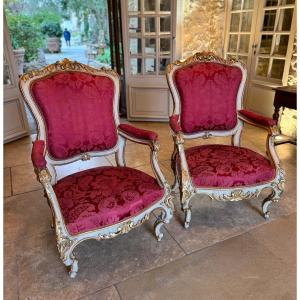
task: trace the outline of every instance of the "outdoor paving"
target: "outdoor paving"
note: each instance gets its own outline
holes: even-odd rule
[[[67,58],[71,60],[75,60],[81,63],[87,64],[88,63],[87,54],[86,56],[87,46],[85,45],[72,45],[68,47],[63,44],[62,43],[61,52],[59,53],[52,53],[54,54],[49,53],[45,53],[45,56],[47,64],[50,64],[63,59],[63,58]]]

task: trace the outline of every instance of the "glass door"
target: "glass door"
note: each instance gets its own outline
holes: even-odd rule
[[[174,51],[176,20],[176,0],[127,0],[123,3],[123,18],[127,27],[123,27],[124,50],[126,66],[126,78],[129,106],[128,104],[129,113],[128,115],[129,119],[143,119],[156,120],[167,119],[169,114],[169,95],[165,78],[164,79],[166,66],[174,59]],[[152,99],[155,98],[160,100]]]
[[[237,58],[245,64],[246,64],[249,70],[251,61],[252,46],[254,37],[253,33],[255,30],[255,24],[257,7],[255,5],[254,0],[232,0],[230,12],[228,15],[228,32],[226,41],[225,46],[225,56],[228,58]]]
[[[290,62],[293,43],[293,36],[291,39],[292,29],[292,22],[294,18],[295,10],[295,0],[266,0],[261,10],[260,26],[256,38],[256,43],[255,47],[258,49],[254,52],[255,57],[254,61],[255,69],[253,76],[255,79],[277,83],[285,82],[288,75],[288,71]]]

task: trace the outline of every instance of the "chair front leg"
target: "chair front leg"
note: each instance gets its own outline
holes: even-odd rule
[[[179,175],[180,195],[181,209],[185,214],[185,218],[184,227],[187,228],[190,226],[191,218],[191,208],[190,201],[192,197],[195,193],[195,189],[192,185],[187,163],[184,150],[184,141],[182,135],[179,133],[174,136],[174,143],[176,144],[178,151],[180,159],[180,177]]]
[[[171,159],[171,168],[173,172],[174,178],[174,182],[172,186],[172,191],[175,191],[179,186],[178,166],[177,161],[177,157],[178,153],[177,148],[177,146],[174,142],[174,147]]]
[[[43,186],[45,194],[53,213],[56,232],[57,247],[60,254],[60,257],[65,265],[70,268],[69,276],[74,279],[78,271],[78,262],[75,257],[73,253],[73,249],[75,248],[76,244],[76,239],[69,236],[68,232],[63,224],[62,217],[55,194],[51,184],[51,176],[46,168],[41,170],[37,170],[38,179]]]

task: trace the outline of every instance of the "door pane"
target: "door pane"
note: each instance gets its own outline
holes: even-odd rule
[[[171,11],[171,0],[160,0],[160,11]]]
[[[269,10],[265,11],[263,26],[263,31],[272,31],[274,30],[276,14],[276,10]]]
[[[293,8],[288,8],[290,9],[284,9],[280,10],[279,18],[277,28],[278,31],[289,31],[291,27],[291,25],[293,14]]]
[[[145,73],[148,74],[155,74],[156,70],[156,59],[154,58],[146,58],[145,61]]]
[[[232,10],[240,10],[241,8],[241,0],[233,0],[232,3]]]
[[[155,22],[155,17],[145,17],[145,32],[151,33],[149,32],[154,32],[156,31],[155,27],[156,29]]]
[[[269,58],[260,58],[259,57],[256,71],[256,75],[258,76],[267,77],[269,64]]]
[[[160,41],[160,50],[161,54],[170,54],[171,50],[171,39],[169,38],[161,38]]]
[[[160,17],[160,32],[170,32],[171,30],[171,17],[169,16],[165,17]]]
[[[155,0],[144,0],[144,10],[147,11],[155,11]]]
[[[164,75],[165,74],[165,70],[167,66],[170,62],[170,58],[160,58],[160,64],[159,73],[160,75]]]
[[[273,35],[262,35],[261,40],[260,48],[259,53],[262,54],[269,54],[271,53],[271,49],[272,43]]]
[[[230,32],[238,32],[239,30],[240,17],[240,13],[233,13],[232,12],[231,17]]]
[[[265,5],[266,7],[271,6],[276,6],[278,4],[278,0],[266,0],[266,4]]]
[[[285,5],[294,4],[295,2],[295,0],[281,0],[281,5]]]
[[[248,34],[246,35],[240,35],[240,41],[239,52],[242,53],[248,53],[249,49],[249,47],[250,35]]]
[[[141,40],[140,38],[130,38],[130,54],[140,54],[142,53],[142,49]]]
[[[276,55],[284,55],[285,57],[287,50],[289,38],[289,35],[277,35],[275,40],[275,44],[274,53]]]
[[[135,12],[140,11],[140,0],[128,0],[128,11],[131,12]]]
[[[228,52],[235,52],[237,51],[237,47],[238,35],[230,35],[228,48]]]
[[[133,17],[129,18],[129,32],[136,33],[142,32],[141,31],[141,18],[136,17]]]
[[[244,0],[243,9],[253,9],[254,1],[255,0]]]
[[[131,74],[134,75],[141,74],[142,72],[142,59],[140,58],[131,58],[130,60],[130,64]]]
[[[285,60],[274,59],[273,62],[271,70],[271,77],[277,79],[282,79],[283,72],[284,70]]]
[[[249,32],[251,31],[252,17],[252,12],[247,12],[242,14],[242,18],[241,31],[244,32]]]
[[[155,54],[156,50],[156,39],[154,38],[146,38],[145,41],[145,53],[148,54]]]

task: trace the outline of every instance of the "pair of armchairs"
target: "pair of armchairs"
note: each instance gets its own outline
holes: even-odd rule
[[[70,276],[74,279],[78,270],[78,263],[73,253],[74,248],[83,241],[89,239],[103,240],[127,233],[147,220],[151,212],[157,209],[162,211],[154,224],[154,231],[158,241],[163,238],[162,225],[170,222],[173,214],[173,197],[172,190],[159,167],[157,155],[159,149],[158,136],[155,132],[139,129],[127,124],[120,124],[118,110],[120,87],[119,77],[114,71],[105,69],[98,70],[82,64],[65,59],[47,67],[24,74],[20,80],[20,89],[37,122],[38,128],[37,138],[32,147],[32,161],[38,179],[43,186],[52,214],[52,223],[56,233],[58,251],[64,264],[70,268]],[[224,60],[209,53],[198,53],[183,62],[176,62],[168,66],[167,78],[174,101],[174,114],[169,118],[175,145],[172,157],[172,166],[176,179],[174,188],[179,185],[181,206],[185,214],[185,228],[189,226],[191,219],[191,211],[190,200],[194,194],[204,193],[216,200],[236,201],[257,196],[264,188],[269,188],[273,191],[263,204],[264,217],[269,217],[268,206],[273,201],[277,201],[282,193],[283,173],[274,149],[274,136],[278,133],[273,120],[258,116],[242,109],[242,97],[246,79],[246,71],[242,63]],[[138,170],[126,166],[124,156],[126,140],[150,146],[150,160],[156,179]],[[269,160],[248,149],[239,147],[241,133],[244,122],[266,129],[269,133],[267,145]],[[89,169],[61,178],[57,177],[56,168],[79,160],[86,161],[98,156],[105,156],[115,154],[117,167],[108,166]],[[184,149],[184,139],[203,138],[232,135],[232,146],[218,145],[207,145]]]

